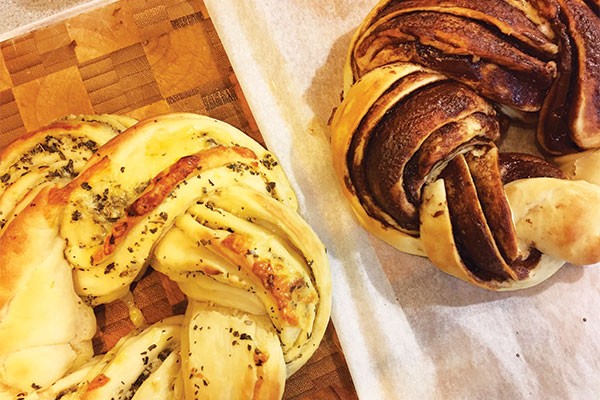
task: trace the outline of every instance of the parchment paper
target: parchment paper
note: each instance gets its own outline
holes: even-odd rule
[[[599,362],[600,348],[597,338],[600,330],[599,266],[577,267],[567,265],[548,281],[534,288],[516,292],[495,293],[472,287],[437,270],[425,259],[403,254],[365,233],[355,221],[339,189],[332,170],[327,121],[333,108],[338,105],[342,86],[342,67],[352,32],[374,4],[374,0],[339,0],[328,2],[313,0],[206,0],[207,6],[269,148],[277,154],[299,194],[302,213],[324,241],[329,250],[334,284],[333,320],[341,341],[359,396],[364,399],[458,399],[591,399],[600,396]]]

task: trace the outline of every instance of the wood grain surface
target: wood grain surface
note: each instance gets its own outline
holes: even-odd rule
[[[185,111],[208,115],[232,124],[263,144],[262,138],[238,84],[235,75],[205,6],[201,0],[122,0],[83,13],[0,43],[0,149],[26,132],[34,130],[68,114],[125,114],[139,119],[168,112]],[[284,399],[353,399],[357,398],[334,327],[330,324],[321,346],[305,366],[288,380]],[[169,290],[161,280],[155,277],[134,293],[150,314],[165,307],[172,312],[177,312],[182,303],[176,292],[169,292],[168,299],[152,294],[157,287],[162,294]],[[97,312],[103,319],[102,326],[110,326],[117,336],[133,328],[132,324],[116,317],[122,308],[118,303]],[[94,346],[107,345],[97,339]]]

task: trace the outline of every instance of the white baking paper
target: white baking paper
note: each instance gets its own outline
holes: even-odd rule
[[[355,221],[339,189],[332,166],[327,122],[333,108],[338,105],[342,86],[342,67],[352,32],[374,4],[375,0],[339,0],[326,2],[315,0],[206,0],[209,11],[268,146],[277,154],[299,194],[302,213],[329,248],[334,285],[333,319],[359,396],[363,399],[590,399],[600,397],[600,345],[598,339],[600,332],[600,266],[580,267],[566,266],[548,281],[532,289],[507,293],[495,293],[473,287],[437,270],[425,259],[403,254],[365,233]]]

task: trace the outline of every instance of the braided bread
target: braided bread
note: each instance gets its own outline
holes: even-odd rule
[[[475,285],[492,290],[511,290],[532,286],[548,278],[566,262],[586,265],[600,261],[598,219],[589,205],[600,201],[600,179],[595,177],[600,141],[600,22],[597,2],[589,5],[580,0],[491,0],[483,2],[428,0],[382,0],[370,11],[353,37],[344,68],[343,102],[336,110],[331,123],[334,166],[344,192],[361,224],[369,231],[403,252],[428,257],[439,269]],[[498,151],[511,120],[524,124],[538,123],[535,136],[541,152],[547,157]]]
[[[119,116],[72,117],[52,124],[8,147],[0,156],[0,171],[5,176],[0,197],[4,219],[0,239],[0,388],[8,398],[118,398],[281,398],[286,378],[302,366],[318,347],[330,317],[331,287],[327,257],[322,243],[297,213],[297,199],[277,159],[254,140],[224,122],[193,114],[170,114],[138,122]],[[164,319],[149,326],[143,323],[106,353],[93,356],[92,342],[97,322],[92,308],[130,297],[130,289],[150,268],[166,274],[188,296],[185,315]]]

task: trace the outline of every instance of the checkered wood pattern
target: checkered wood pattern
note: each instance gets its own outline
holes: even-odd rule
[[[209,115],[232,124],[261,142],[261,136],[249,110],[218,36],[202,1],[162,0],[131,0],[117,2],[56,23],[52,25],[0,43],[0,148],[27,131],[34,130],[64,115],[87,113],[112,113],[129,115],[139,119],[152,115],[175,111],[188,111]]]
[[[202,0],[120,0],[0,43],[0,149],[27,131],[32,131],[68,114],[97,114],[106,113],[125,114],[139,119],[167,112],[184,111],[205,114],[232,124],[263,144],[262,138],[242,93],[223,47]],[[357,398],[334,328],[330,324],[323,342],[312,359],[287,382],[284,399],[353,399]],[[110,347],[122,335],[134,329],[133,322],[120,316],[129,314],[124,302],[116,302],[97,310],[99,322],[109,330],[103,337],[96,336],[95,348]],[[165,285],[154,277],[144,281],[133,295],[143,303],[146,318],[152,319],[152,311],[164,312],[165,307],[174,310],[181,303],[175,292],[170,299],[163,296],[153,297],[153,293],[163,291]]]

